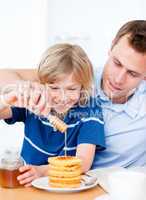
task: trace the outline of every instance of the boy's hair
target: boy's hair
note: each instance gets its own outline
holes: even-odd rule
[[[134,21],[130,21],[123,25],[119,30],[113,42],[112,47],[113,48],[118,42],[122,37],[127,35],[128,41],[131,47],[135,50],[140,53],[146,53],[146,20],[132,20]]]
[[[75,80],[81,84],[82,86],[80,101],[81,104],[84,104],[87,99],[86,97],[90,95],[92,85],[93,77],[93,70],[92,65],[88,57],[84,51],[80,46],[65,43],[62,43],[54,45],[52,47],[48,48],[42,57],[41,61],[38,68],[38,75],[40,82],[44,84],[47,83],[52,83],[58,80],[61,75],[64,74],[68,74],[73,73]]]

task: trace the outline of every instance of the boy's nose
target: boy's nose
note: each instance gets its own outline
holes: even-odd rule
[[[66,92],[63,90],[60,91],[60,96],[59,94],[60,98],[59,96],[61,102],[64,103],[62,102],[66,102],[67,96]]]

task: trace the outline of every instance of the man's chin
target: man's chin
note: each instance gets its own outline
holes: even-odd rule
[[[109,91],[105,93],[108,98],[111,99],[115,99],[123,97],[125,95],[121,92],[117,92]]]
[[[124,103],[127,101],[128,97],[124,94],[120,93],[121,94],[117,93],[110,93],[109,96],[108,96],[111,101],[115,103],[121,103],[119,104]]]

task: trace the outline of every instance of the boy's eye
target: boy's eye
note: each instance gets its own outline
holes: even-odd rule
[[[67,90],[73,91],[77,90],[77,88],[70,88]]]
[[[50,88],[54,90],[58,90],[60,88],[55,86],[50,86]]]

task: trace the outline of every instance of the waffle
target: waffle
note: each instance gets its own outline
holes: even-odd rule
[[[49,165],[48,176],[49,174],[49,184],[51,187],[68,188],[72,188],[77,187],[80,185],[81,179],[81,160],[78,158],[74,156],[61,156],[57,157],[52,157],[48,159]]]
[[[61,167],[59,166],[72,166],[81,165],[81,160],[78,158],[74,156],[59,156],[57,157],[50,157],[48,160],[49,163],[53,165]]]
[[[70,178],[66,178],[60,177],[62,178],[56,177],[54,177],[50,176],[49,180],[50,186],[55,187],[68,188],[68,187],[72,188],[79,187],[80,185],[81,176],[78,176]]]
[[[74,171],[80,169],[80,165],[74,165],[69,167],[67,166],[61,166],[59,167],[55,165],[51,164],[49,164],[49,170],[53,170],[62,171]]]

